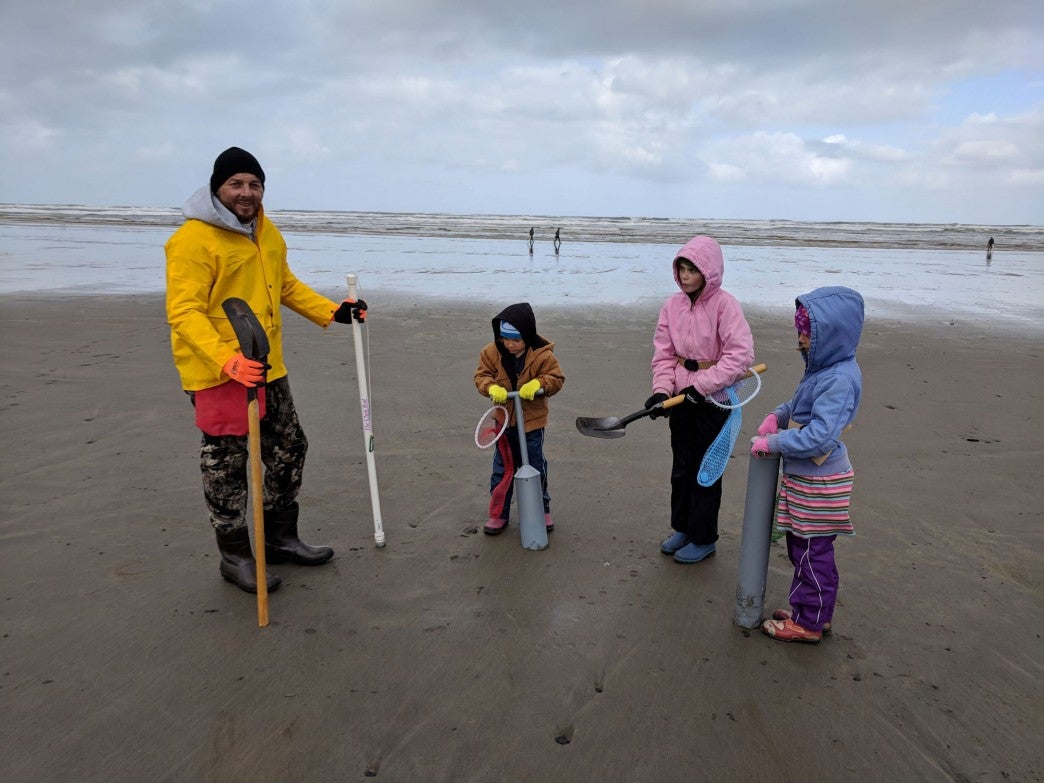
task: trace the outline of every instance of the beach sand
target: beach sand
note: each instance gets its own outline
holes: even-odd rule
[[[669,446],[665,421],[635,421],[619,441],[581,437],[575,417],[630,414],[647,397],[654,309],[538,309],[538,330],[556,342],[567,385],[553,400],[546,446],[556,529],[546,552],[522,550],[515,521],[501,537],[484,536],[490,454],[473,446],[474,424],[487,406],[470,380],[495,309],[462,302],[406,302],[368,292],[376,454],[387,547],[375,549],[351,335],[337,324],[326,333],[288,311],[284,344],[298,409],[311,444],[301,501],[303,538],[336,547],[336,560],[320,568],[273,567],[286,581],[271,597],[271,626],[257,628],[254,598],[223,581],[199,486],[198,435],[171,361],[162,297],[1,299],[3,409],[0,640],[0,751],[4,781],[337,781],[376,778],[383,781],[1040,780],[1042,775],[1041,340],[1030,336],[937,323],[868,320],[859,354],[866,387],[856,427],[846,437],[857,473],[852,512],[858,536],[837,542],[841,589],[834,634],[818,646],[786,645],[732,623],[748,457],[740,446],[727,469],[717,557],[695,566],[679,566],[657,549],[667,533]],[[788,313],[748,310],[759,360],[769,365],[761,398],[745,416],[743,443],[768,409],[789,396],[801,372]],[[766,610],[785,605],[791,570],[781,541],[771,551]]]

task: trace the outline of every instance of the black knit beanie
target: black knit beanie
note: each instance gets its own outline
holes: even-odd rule
[[[228,179],[237,174],[248,173],[257,176],[263,185],[265,181],[265,175],[258,161],[252,154],[238,147],[230,147],[224,151],[216,158],[212,175],[210,179],[211,192],[216,194],[219,189]]]

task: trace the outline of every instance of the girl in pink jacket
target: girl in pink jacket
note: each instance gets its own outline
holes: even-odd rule
[[[680,290],[663,303],[655,332],[652,365],[652,395],[645,403],[646,409],[681,392],[687,394],[687,402],[650,416],[670,416],[672,459],[671,486],[671,526],[675,533],[661,543],[661,551],[681,563],[695,563],[715,554],[718,535],[718,516],[722,491],[721,478],[710,487],[702,487],[696,479],[705,453],[726,422],[727,412],[704,400],[707,394],[735,383],[750,367],[754,356],[752,335],[738,300],[721,288],[724,266],[721,246],[710,237],[696,236],[680,249],[673,262],[673,276]]]

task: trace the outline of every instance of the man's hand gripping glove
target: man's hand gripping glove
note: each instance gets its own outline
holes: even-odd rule
[[[263,383],[265,370],[269,369],[269,365],[248,358],[242,353],[235,353],[223,367],[223,372],[230,378],[248,388],[255,388]]]
[[[364,323],[367,315],[367,303],[361,298],[357,300],[348,298],[344,300],[338,309],[333,315],[333,319],[339,323],[350,324],[353,319],[360,323]]]

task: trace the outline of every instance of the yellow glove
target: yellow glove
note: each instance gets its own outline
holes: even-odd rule
[[[501,386],[496,384],[493,384],[488,387],[488,395],[493,403],[498,404],[502,404],[506,402],[508,398],[508,393],[506,389]]]
[[[521,386],[518,393],[520,398],[524,400],[533,400],[535,397],[537,392],[540,388],[540,383],[538,379],[534,379]]]

